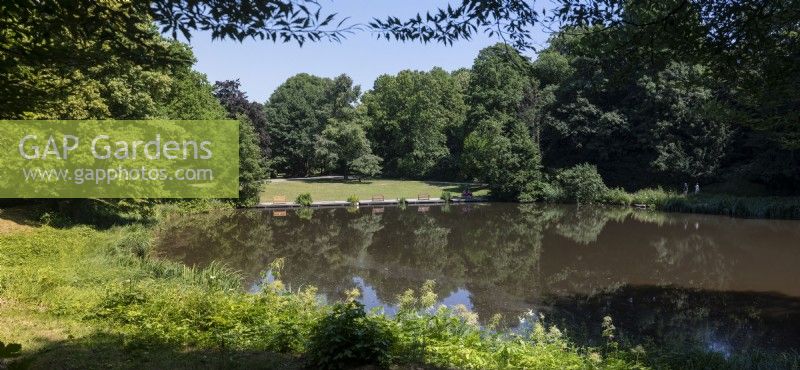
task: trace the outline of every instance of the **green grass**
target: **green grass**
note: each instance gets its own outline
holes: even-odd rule
[[[302,193],[309,193],[314,201],[344,201],[353,196],[363,200],[370,200],[375,195],[382,195],[387,199],[398,199],[402,198],[415,199],[421,194],[426,194],[432,197],[437,197],[444,191],[460,194],[465,186],[460,183],[447,183],[407,180],[366,180],[362,182],[324,179],[325,180],[274,180],[265,185],[261,197],[261,202],[272,202],[274,195],[285,195],[287,200],[292,200]],[[488,194],[488,190],[479,186],[473,186],[473,196],[483,196]]]

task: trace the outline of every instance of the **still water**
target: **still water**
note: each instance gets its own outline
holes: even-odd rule
[[[358,286],[362,292],[362,302],[368,307],[382,306],[391,315],[396,297],[407,289],[420,287],[426,280],[435,280],[440,302],[447,305],[464,304],[485,321],[499,313],[510,328],[528,311],[543,315],[546,323],[559,325],[574,340],[583,344],[598,344],[603,316],[612,316],[620,339],[626,342],[697,347],[724,353],[748,350],[783,350],[800,348],[800,221],[750,220],[716,216],[662,213],[624,208],[500,204],[475,204],[430,207],[292,210],[286,211],[242,210],[175,218],[159,233],[159,251],[163,256],[201,267],[217,261],[241,272],[249,289],[257,291],[273,259],[286,258],[281,280],[294,289],[308,285],[317,286],[323,300],[332,301],[342,298],[346,291]]]

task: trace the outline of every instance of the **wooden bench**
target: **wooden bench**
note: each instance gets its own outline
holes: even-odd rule
[[[381,202],[385,201],[385,199],[383,195],[373,195],[372,197],[372,201],[374,202],[381,201]]]
[[[430,200],[430,195],[428,194],[418,194],[418,200]]]
[[[278,195],[273,197],[273,204],[286,204],[287,202],[286,196],[284,195]]]

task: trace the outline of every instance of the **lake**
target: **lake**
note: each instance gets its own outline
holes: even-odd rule
[[[427,280],[434,280],[440,303],[450,306],[461,303],[478,314],[482,323],[501,313],[505,327],[513,331],[524,316],[557,325],[579,344],[601,344],[601,323],[605,315],[612,316],[622,342],[699,348],[724,353],[749,350],[783,350],[800,348],[800,221],[754,220],[704,215],[672,214],[616,207],[531,205],[496,203],[428,207],[290,210],[236,210],[171,218],[159,232],[158,251],[162,256],[196,266],[206,266],[215,260],[241,272],[247,288],[257,292],[263,281],[273,278],[267,266],[277,258],[286,258],[280,279],[293,290],[309,285],[318,287],[321,299],[330,302],[343,298],[346,291],[356,287],[362,291],[361,301],[369,308],[381,306],[392,315],[397,296],[408,289],[418,289]]]

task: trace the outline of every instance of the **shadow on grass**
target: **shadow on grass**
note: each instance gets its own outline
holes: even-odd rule
[[[461,194],[467,187],[473,193],[484,190],[488,190],[488,186],[481,184],[454,183],[450,184],[442,182],[435,182],[426,181],[425,184],[433,186],[440,186],[444,185],[448,186],[442,190],[447,191],[452,193],[456,193]]]
[[[43,213],[46,212],[46,208],[40,204],[34,204],[30,205],[16,205],[5,207],[0,207],[0,220],[6,220],[21,225],[34,227],[42,225],[41,224],[40,220]]]
[[[49,342],[42,348],[35,352],[22,354],[23,356],[8,363],[8,369],[105,369],[110,368],[121,369],[304,369],[304,361],[294,356],[263,351],[209,350],[196,350],[160,343],[132,343],[121,336],[104,333],[98,333],[88,337],[72,340]]]
[[[296,180],[287,179],[286,181],[300,182],[312,184],[330,184],[353,185],[368,185],[373,182],[369,180],[364,180],[360,181],[356,179],[342,180],[344,179],[294,179]]]
[[[116,334],[98,333],[83,338],[61,341],[50,341],[43,339],[46,344],[38,351],[25,353],[23,348],[23,356],[6,363],[8,370],[31,369],[253,369],[291,370],[312,368],[302,357],[266,351],[246,350],[200,350],[162,343],[149,342],[145,343]],[[444,370],[440,367],[418,364],[401,364],[390,367],[396,370]],[[360,370],[376,370],[382,368],[374,365],[366,365],[356,368]]]

